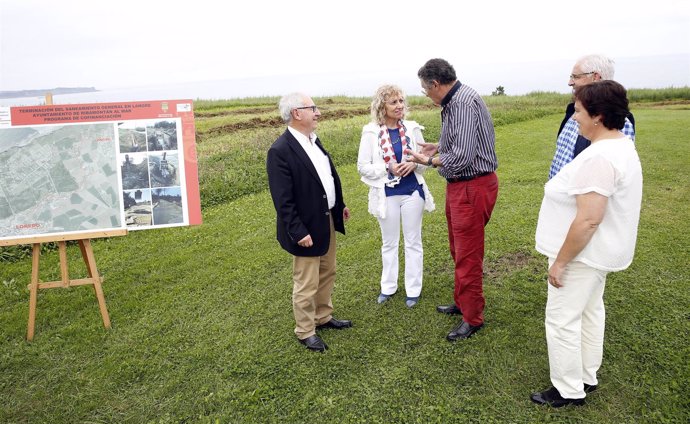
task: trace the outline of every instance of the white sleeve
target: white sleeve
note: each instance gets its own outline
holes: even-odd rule
[[[568,183],[568,195],[576,195],[595,192],[604,196],[609,197],[615,192],[617,171],[611,162],[600,154],[587,159],[583,162],[570,179]]]
[[[375,163],[374,156],[380,154],[376,143],[377,135],[368,131],[363,131],[361,137],[357,163],[357,168],[360,175],[372,180],[378,179],[386,175],[387,171],[384,163]]]

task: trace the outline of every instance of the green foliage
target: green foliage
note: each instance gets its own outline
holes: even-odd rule
[[[268,193],[259,186],[264,164],[259,156],[283,128],[257,128],[210,136],[199,146],[200,172],[208,178],[215,174],[206,168],[222,163],[249,170],[225,181],[224,192],[231,193],[247,179],[247,195],[226,198],[203,210],[203,226],[149,230],[93,242],[113,328],[104,331],[92,289],[84,287],[40,291],[34,342],[25,342],[31,261],[27,258],[0,266],[0,422],[24,423],[126,422],[277,423],[331,422],[346,423],[629,423],[685,423],[690,419],[687,397],[690,284],[689,158],[687,133],[688,111],[639,106],[634,110],[638,127],[637,142],[645,178],[643,206],[636,256],[631,269],[609,275],[606,291],[607,321],[604,359],[598,391],[589,396],[586,407],[552,410],[531,404],[529,394],[550,385],[543,321],[546,296],[546,261],[533,249],[536,220],[560,119],[568,96],[547,94],[524,96],[525,104],[508,96],[487,99],[496,117],[506,117],[496,129],[500,187],[499,199],[487,231],[485,271],[486,328],[471,340],[450,344],[443,338],[458,319],[436,313],[434,307],[452,299],[453,269],[448,253],[445,217],[443,211],[445,182],[432,170],[426,178],[439,209],[424,216],[425,277],[421,302],[413,310],[405,307],[403,289],[385,305],[376,304],[380,272],[380,228],[367,211],[367,188],[360,182],[354,163],[361,127],[369,119],[364,115],[323,121],[318,132],[337,161],[351,215],[346,236],[338,235],[338,275],[334,296],[335,316],[354,320],[354,329],[320,333],[331,348],[324,354],[309,353],[294,339],[291,306],[291,259],[275,242],[275,213]],[[426,126],[425,136],[431,141],[439,135],[439,112],[423,103],[410,116]],[[55,251],[41,257],[41,280],[50,281],[61,278]],[[85,274],[76,245],[67,246],[71,277]],[[551,109],[555,112],[535,120],[528,117]],[[240,166],[240,161],[260,163],[256,168]],[[201,190],[215,190],[208,179]],[[536,103],[541,112],[527,112]]]
[[[0,247],[0,262],[14,262],[29,258],[32,256],[32,244],[23,244],[21,245],[17,245],[2,247]],[[57,249],[57,243],[49,243],[41,244],[41,255]]]
[[[491,95],[494,96],[501,96],[506,95],[505,90],[506,89],[502,86],[498,86],[492,93]]]
[[[270,106],[277,107],[279,97],[256,97],[254,98],[233,99],[225,100],[211,100],[197,99],[194,103],[195,109],[198,111],[205,111],[222,109],[241,108],[259,106]]]
[[[690,87],[673,87],[662,89],[628,89],[628,98],[631,103],[642,102],[646,103],[653,102],[674,102],[680,104],[684,104],[686,109],[688,106],[688,100],[690,100]]]

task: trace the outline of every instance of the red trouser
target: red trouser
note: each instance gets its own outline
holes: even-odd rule
[[[482,283],[484,248],[484,228],[489,220],[497,198],[498,190],[498,180],[495,172],[469,181],[463,181],[447,184],[446,193],[446,212],[450,252],[455,264],[454,283],[455,281],[454,298],[455,304],[461,309],[464,321],[472,325],[478,325],[484,322],[483,312],[485,304]]]

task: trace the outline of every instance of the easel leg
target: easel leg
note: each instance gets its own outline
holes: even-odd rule
[[[67,262],[66,241],[57,241],[59,253],[60,266],[62,286],[66,288],[69,287],[70,282],[68,272]]]
[[[31,342],[34,336],[35,321],[37,298],[39,275],[40,244],[41,243],[34,243],[32,251],[32,277],[30,287],[30,292],[29,313],[27,335],[27,340]]]
[[[105,328],[110,329],[111,325],[107,309],[101,284],[101,278],[97,270],[92,247],[89,239],[85,239],[83,240],[79,240],[79,244],[89,277],[92,278],[100,310]]]

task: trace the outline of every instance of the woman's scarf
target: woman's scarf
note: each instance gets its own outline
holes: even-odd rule
[[[380,126],[380,131],[378,135],[379,140],[379,144],[387,170],[389,170],[388,175],[388,182],[385,184],[389,187],[393,187],[398,184],[401,178],[400,176],[396,176],[391,173],[388,166],[392,163],[397,163],[394,150],[391,141],[387,126],[384,124]],[[402,162],[406,162],[406,155],[404,154],[405,150],[409,148],[408,138],[405,135],[406,129],[401,120],[397,123],[402,147]]]

